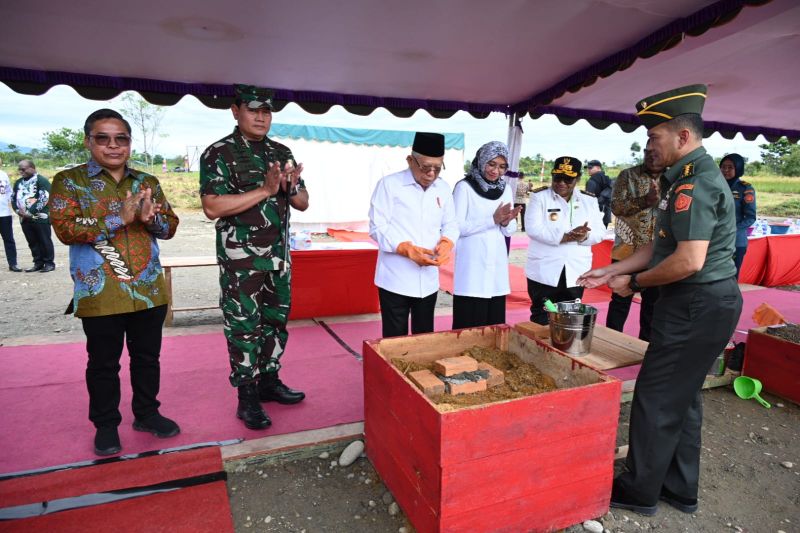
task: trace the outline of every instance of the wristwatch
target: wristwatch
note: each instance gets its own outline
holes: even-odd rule
[[[297,183],[291,190],[290,188],[289,197],[291,197],[296,196],[299,192],[299,186]]]
[[[641,292],[643,288],[638,283],[636,278],[637,278],[638,273],[634,273],[630,275],[629,288],[634,292]]]

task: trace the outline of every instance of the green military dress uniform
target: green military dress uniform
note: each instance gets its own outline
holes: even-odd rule
[[[216,223],[217,236],[216,249],[220,272],[221,295],[220,300],[231,365],[230,382],[236,387],[256,381],[260,375],[277,372],[288,337],[286,326],[290,309],[291,258],[284,240],[284,223],[288,220],[289,196],[280,190],[277,194],[236,215],[220,218]],[[200,172],[200,195],[242,194],[262,186],[270,163],[297,165],[289,148],[265,137],[263,141],[248,141],[236,127],[232,133],[209,146],[202,157]],[[298,188],[306,188],[301,179]]]
[[[681,509],[689,513],[695,507],[698,491],[702,410],[701,387],[714,360],[723,350],[733,333],[741,312],[742,299],[735,276],[736,270],[732,259],[736,233],[734,204],[730,189],[715,163],[701,146],[683,157],[666,171],[660,181],[661,198],[657,209],[653,253],[650,269],[674,253],[680,241],[709,241],[705,264],[699,271],[677,282],[659,287],[660,297],[655,306],[650,343],[637,379],[632,406],[627,471],[615,479],[615,493],[618,487],[643,505],[654,506],[660,497],[669,501],[689,502]],[[663,121],[686,112],[699,114],[703,106],[686,102],[689,111],[679,108],[655,110],[666,115]],[[697,99],[695,87],[677,89]],[[654,101],[676,95],[673,91],[647,99]]]

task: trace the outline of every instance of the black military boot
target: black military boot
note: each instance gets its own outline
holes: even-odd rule
[[[242,385],[237,388],[238,396],[238,404],[236,416],[243,421],[246,427],[250,429],[265,429],[271,425],[271,421],[259,403],[259,391],[256,383],[251,383]]]
[[[298,403],[305,398],[305,394],[300,391],[294,390],[286,386],[278,377],[277,371],[265,374],[262,374],[258,385],[259,398],[261,402],[274,401],[285,405]]]

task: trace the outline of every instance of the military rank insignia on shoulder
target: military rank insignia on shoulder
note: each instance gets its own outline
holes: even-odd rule
[[[693,163],[689,163],[685,165],[684,165],[682,169],[680,174],[681,178],[686,178],[690,177],[694,175],[694,165]]]
[[[752,187],[752,185],[750,183],[743,180],[738,181],[745,187]]]
[[[534,193],[538,193],[546,190],[550,188],[549,186],[544,186],[537,188],[530,192]]]
[[[580,190],[581,193],[588,196],[596,198],[596,196],[595,194],[584,190]]]

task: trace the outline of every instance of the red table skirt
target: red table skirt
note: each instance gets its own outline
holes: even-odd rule
[[[379,304],[377,288],[374,284],[374,279],[378,249],[346,249],[344,250],[318,250],[292,251],[292,305],[290,319],[371,313],[379,313]]]
[[[800,234],[790,235],[772,235],[764,237],[749,239],[748,248],[740,271],[739,282],[770,287],[786,285],[800,284]],[[593,259],[591,268],[597,268],[610,264],[611,260],[610,256],[614,241],[605,240],[592,247]]]

